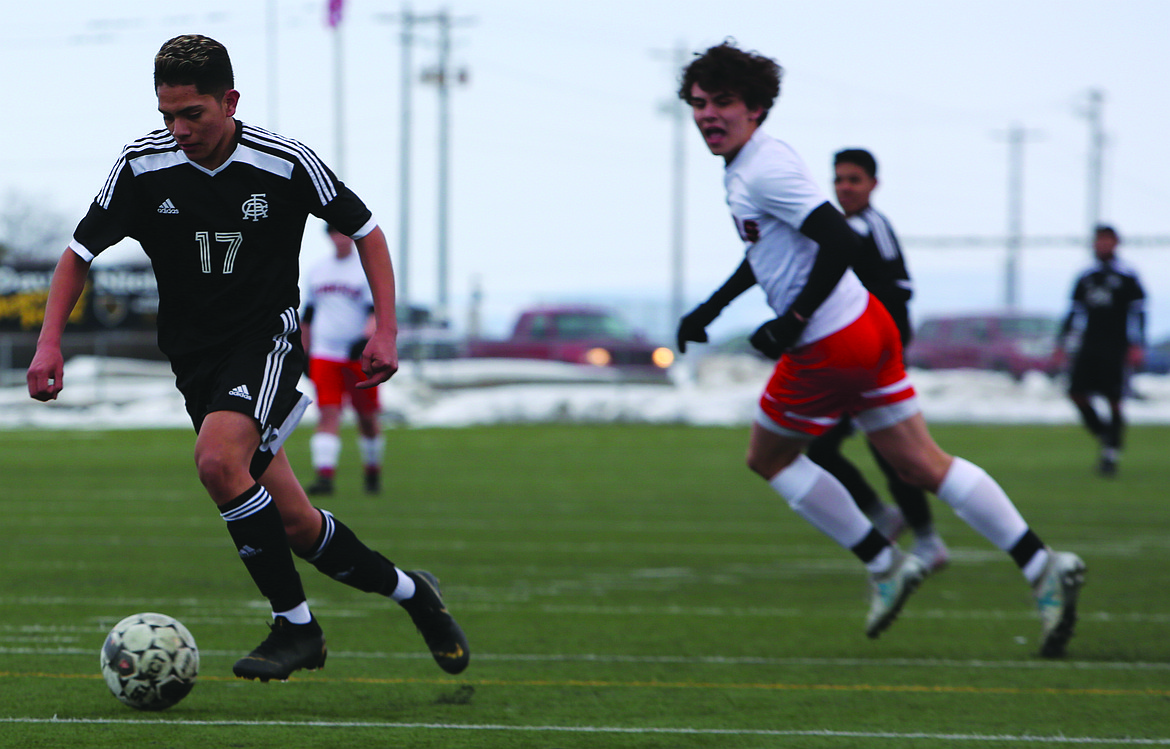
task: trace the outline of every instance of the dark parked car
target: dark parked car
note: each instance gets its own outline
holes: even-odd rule
[[[613,368],[622,372],[625,378],[667,382],[667,368],[672,364],[674,356],[670,349],[655,344],[626,324],[620,316],[608,309],[581,305],[540,306],[521,312],[510,337],[504,340],[472,339],[467,346],[469,357],[537,359]]]
[[[1053,355],[1060,321],[1043,315],[1007,313],[995,314],[927,318],[920,324],[906,353],[907,366],[928,369],[973,368],[1005,372],[1018,379],[1031,370],[1041,371],[1051,376],[1058,373],[1062,367]]]

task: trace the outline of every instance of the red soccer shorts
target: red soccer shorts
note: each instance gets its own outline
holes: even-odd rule
[[[312,357],[309,363],[309,375],[316,388],[318,406],[342,406],[344,396],[348,396],[350,402],[355,411],[363,414],[376,412],[379,407],[377,388],[357,389],[356,384],[367,379],[357,361],[342,362]]]
[[[901,403],[907,412],[904,416],[896,407],[890,425],[918,410],[908,402],[916,394],[905,373],[899,332],[890,315],[871,294],[868,307],[858,319],[841,330],[824,338],[785,353],[778,362],[759,402],[760,409],[779,429],[813,437],[821,435],[835,424],[844,413],[852,415]]]

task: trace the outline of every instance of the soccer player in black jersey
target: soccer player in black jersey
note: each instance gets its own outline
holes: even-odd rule
[[[852,267],[862,283],[882,304],[894,319],[904,348],[912,337],[908,306],[913,287],[896,236],[888,220],[870,204],[871,193],[878,187],[876,158],[866,149],[853,148],[839,151],[834,157],[834,185],[837,199],[849,225],[862,241]],[[893,540],[907,523],[916,537],[911,552],[922,560],[929,570],[936,571],[949,563],[949,550],[934,529],[930,508],[923,490],[904,481],[887,461],[870,445],[871,452],[886,478],[888,487],[897,504],[896,508],[885,505],[857,468],[841,452],[842,442],[855,431],[852,419],[842,418],[833,428],[810,442],[807,451],[808,457],[834,475],[846,488],[877,529]]]
[[[302,557],[329,576],[361,590],[388,596],[404,606],[442,669],[461,673],[470,658],[466,638],[443,604],[434,575],[424,571],[403,571],[361,542],[340,520],[310,504],[281,447],[310,401],[295,389],[306,364],[299,331],[298,255],[307,215],[316,215],[354,238],[373,295],[377,327],[361,355],[366,388],[386,381],[397,371],[394,277],[385,238],[366,205],[305,145],[233,118],[239,98],[227,49],[207,36],[185,35],[166,41],[155,58],[154,84],[165,127],[127,145],[58,263],[52,279],[43,326],[27,377],[30,396],[44,402],[56,398],[64,383],[60,341],[69,314],[79,298],[94,256],[126,237],[137,239],[151,260],[159,291],[158,342],[171,364],[197,434],[194,455],[199,478],[217,506],[247,570],[274,610],[269,637],[232,667],[237,677],[286,680],[293,671],[323,667],[326,655],[325,637],[307,602],[292,554]]]
[[[1144,292],[1136,271],[1115,257],[1119,239],[1114,227],[1102,225],[1095,228],[1094,245],[1095,264],[1077,279],[1072,294],[1072,307],[1062,326],[1058,339],[1058,355],[1064,356],[1066,339],[1079,339],[1072,362],[1069,395],[1081,415],[1084,425],[1101,443],[1098,470],[1104,476],[1115,476],[1123,440],[1124,422],[1121,406],[1127,365],[1136,366],[1142,362],[1144,353]],[[1108,401],[1110,414],[1108,423],[1102,420],[1091,400],[1092,395],[1101,395]]]

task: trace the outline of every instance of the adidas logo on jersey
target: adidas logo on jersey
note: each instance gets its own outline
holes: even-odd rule
[[[240,385],[229,391],[228,395],[239,397],[251,401],[252,397],[246,385]]]
[[[245,545],[237,550],[241,559],[245,559],[257,556],[261,553],[261,551],[247,545]]]
[[[158,213],[163,214],[178,214],[179,210],[176,208],[171,199],[167,198],[157,209]]]

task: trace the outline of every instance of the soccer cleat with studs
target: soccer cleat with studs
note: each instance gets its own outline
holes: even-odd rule
[[[422,570],[404,571],[415,583],[415,593],[411,598],[398,602],[408,613],[417,629],[423,637],[437,664],[447,673],[458,674],[467,668],[470,657],[469,645],[462,630],[447,610],[441,596],[438,581],[432,573]]]
[[[1042,625],[1042,634],[1040,656],[1054,658],[1065,656],[1067,643],[1073,637],[1077,614],[1076,608],[1080,589],[1083,585],[1086,566],[1079,556],[1070,552],[1049,551],[1049,556],[1043,572],[1032,587],[1039,611]]]
[[[334,491],[333,479],[327,476],[322,475],[318,475],[315,481],[305,489],[306,493],[310,496],[329,496],[333,495]]]
[[[871,593],[871,604],[866,623],[866,635],[872,639],[877,638],[895,619],[910,595],[930,572],[918,556],[911,554],[905,554],[896,547],[891,547],[895,555],[895,560],[888,571],[879,575],[870,575]]]
[[[262,683],[271,680],[287,681],[291,673],[297,670],[315,670],[323,667],[327,656],[326,642],[321,628],[315,618],[305,625],[292,624],[284,616],[276,616],[270,626],[271,631],[267,638],[248,655],[238,660],[233,667],[233,672],[238,678],[259,679]]]

